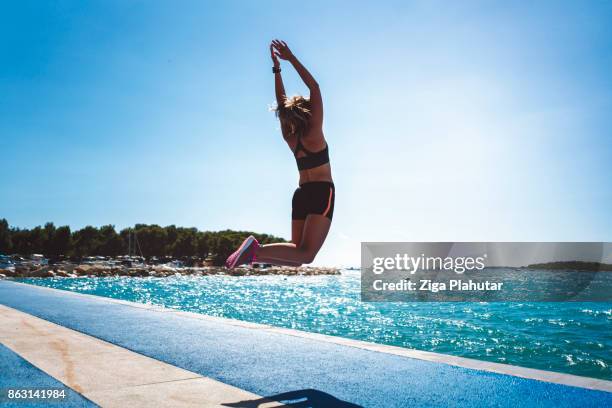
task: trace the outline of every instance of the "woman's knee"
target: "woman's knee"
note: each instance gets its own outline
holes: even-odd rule
[[[300,260],[302,264],[309,264],[313,262],[316,256],[316,252],[308,249],[306,248],[300,248]]]

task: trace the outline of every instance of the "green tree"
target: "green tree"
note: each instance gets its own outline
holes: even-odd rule
[[[181,233],[182,228],[178,228],[174,225],[171,225],[164,228],[166,236],[164,254],[169,255],[173,255],[174,247]]]
[[[27,231],[27,245],[28,249],[27,254],[33,254],[35,253],[39,254],[44,252],[45,248],[46,234],[45,230],[39,226],[37,226],[31,230]]]
[[[166,248],[167,235],[165,229],[157,225],[148,225],[137,224],[134,230],[136,238],[145,257],[159,256],[163,256],[167,255]]]
[[[29,238],[29,231],[16,228],[11,230],[12,252],[23,255],[29,254],[30,249],[28,244]]]
[[[177,230],[177,234],[176,241],[172,244],[171,249],[172,247],[171,254],[176,257],[183,257],[192,256],[196,254],[197,246],[197,230],[194,228],[189,229],[185,228],[181,228]]]
[[[39,226],[31,230],[25,229],[11,229],[11,236],[13,252],[23,255],[28,256],[34,253],[39,253],[44,252],[43,245],[44,241],[43,237],[44,233],[41,227]]]
[[[71,249],[71,235],[70,228],[67,226],[56,228],[54,224],[49,222],[43,227],[43,237],[44,241],[43,246],[43,254],[52,260],[58,259],[60,255],[67,255]]]
[[[8,254],[12,252],[12,248],[11,229],[10,228],[7,220],[3,218],[4,219],[0,219],[0,253]]]
[[[214,239],[213,250],[215,255],[213,260],[214,264],[218,266],[223,265],[228,256],[234,251],[237,246],[236,244],[236,240],[232,239],[231,235],[227,234],[221,234]]]
[[[45,256],[53,258],[55,254],[53,252],[52,244],[56,230],[55,224],[51,222],[47,222],[44,226],[42,230],[42,244],[43,248],[42,252]]]
[[[51,250],[50,254],[46,256],[58,258],[61,255],[69,255],[72,250],[72,240],[71,231],[69,226],[61,226],[56,229],[50,246]]]
[[[0,219],[0,252],[12,252],[27,256],[33,253],[41,253],[55,260],[61,255],[72,255],[79,257],[102,255],[107,256],[116,256],[127,252],[130,234],[132,237],[132,253],[143,253],[145,257],[172,255],[178,257],[188,257],[196,255],[202,257],[214,255],[216,264],[221,265],[226,259],[248,235],[254,235],[261,243],[282,242],[281,238],[266,234],[259,234],[247,231],[224,230],[215,232],[207,231],[202,232],[194,228],[185,228],[172,225],[165,227],[157,225],[136,224],[133,228],[128,228],[117,233],[113,225],[106,225],[99,228],[88,226],[72,233],[68,226],[57,227],[50,221],[42,227],[38,226],[32,229],[10,228],[6,219]]]
[[[98,255],[109,256],[117,256],[123,253],[123,242],[121,238],[115,229],[113,225],[105,225],[100,228],[98,233],[99,239]]]
[[[74,232],[72,239],[74,246],[73,253],[78,257],[83,257],[97,255],[100,245],[99,232],[97,228],[91,226],[87,226],[82,229]]]
[[[211,247],[211,243],[213,239],[213,234],[210,232],[198,232],[197,236],[196,247],[196,255],[200,257],[205,258],[210,254]]]

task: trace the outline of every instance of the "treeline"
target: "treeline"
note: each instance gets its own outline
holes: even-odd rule
[[[530,264],[526,268],[535,269],[558,270],[594,271],[612,271],[612,264],[609,264],[597,262],[571,261],[557,261],[559,262],[554,262]]]
[[[229,254],[249,235],[253,235],[262,243],[283,242],[284,240],[275,236],[244,231],[227,230],[214,232],[208,231],[200,231],[195,228],[177,227],[173,225],[163,227],[156,225],[137,224],[132,228],[127,228],[117,232],[112,224],[97,228],[90,226],[74,231],[68,226],[56,226],[50,222],[32,229],[23,229],[9,226],[7,219],[0,219],[0,253],[25,255],[42,254],[53,260],[62,256],[79,259],[88,256],[110,256],[127,255],[131,245],[132,254],[141,254],[147,258],[169,256],[180,258],[196,256],[204,259],[213,254],[216,264],[222,264]]]

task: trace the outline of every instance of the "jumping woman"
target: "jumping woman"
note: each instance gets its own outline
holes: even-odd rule
[[[294,193],[292,201],[292,229],[291,243],[280,243],[260,245],[253,236],[249,236],[233,254],[228,257],[225,265],[229,268],[257,261],[258,262],[289,266],[298,266],[312,262],[322,246],[330,228],[334,209],[335,189],[332,178],[327,144],[322,131],[323,113],[322,99],[318,83],[293,54],[284,41],[273,40],[270,47],[275,83],[275,90],[277,103],[276,114],[280,121],[283,138],[293,152],[299,172],[299,186]],[[279,58],[289,62],[297,72],[309,90],[309,99],[299,95],[287,98],[282,78]]]

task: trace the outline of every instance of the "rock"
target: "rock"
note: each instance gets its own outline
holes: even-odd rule
[[[45,266],[30,272],[29,272],[28,276],[31,277],[39,277],[43,278],[48,277],[54,277],[55,275],[52,270],[50,266]]]
[[[89,275],[92,268],[92,266],[90,265],[78,265],[78,266],[74,268],[74,272],[78,275],[80,276],[84,276]]]
[[[196,268],[190,267],[185,267],[187,268],[183,268],[180,270],[183,275],[192,275],[196,273]]]
[[[58,277],[70,277],[71,275],[66,271],[62,269],[59,269],[55,271],[55,275]]]
[[[0,269],[0,273],[6,277],[76,277],[81,276],[96,277],[119,276],[142,277],[150,276],[163,277],[182,275],[194,275],[198,276],[217,275],[246,276],[261,276],[266,275],[299,276],[335,275],[340,274],[340,270],[336,268],[316,267],[309,266],[293,267],[266,265],[254,268],[245,266],[237,268],[231,271],[224,267],[218,266],[188,267],[175,268],[165,265],[130,267],[118,265],[94,264],[87,264],[77,265],[65,262],[55,265],[51,271],[48,266],[40,267],[35,267],[29,264],[16,265],[15,270]]]
[[[88,275],[95,276],[101,276],[103,273],[103,269],[95,265],[91,265],[93,266],[89,269],[89,271]]]
[[[122,267],[124,268],[120,268],[117,272],[117,275],[120,276],[128,276],[129,274],[129,268],[125,267]]]
[[[10,269],[0,269],[0,274],[4,275],[6,277],[16,277],[17,275],[15,271]]]
[[[128,275],[134,277],[138,277],[149,276],[149,272],[147,269],[141,268],[130,268],[128,271]]]
[[[111,274],[111,269],[108,267],[106,267],[98,265],[94,265],[90,273],[94,275],[95,276],[110,276]]]
[[[231,270],[227,270],[227,274],[228,274],[232,276],[243,276],[248,275],[249,271],[245,268],[244,268],[239,267]]]
[[[55,264],[53,267],[54,271],[62,270],[69,274],[74,273],[74,271],[77,266],[77,265],[71,263],[67,263],[61,262],[63,263]]]
[[[73,274],[76,267],[76,265],[72,264],[65,264],[62,269],[64,269],[67,273],[72,274]]]
[[[177,272],[177,269],[164,265],[156,265],[151,269],[157,273],[160,273],[166,276],[169,274],[173,274]]]

